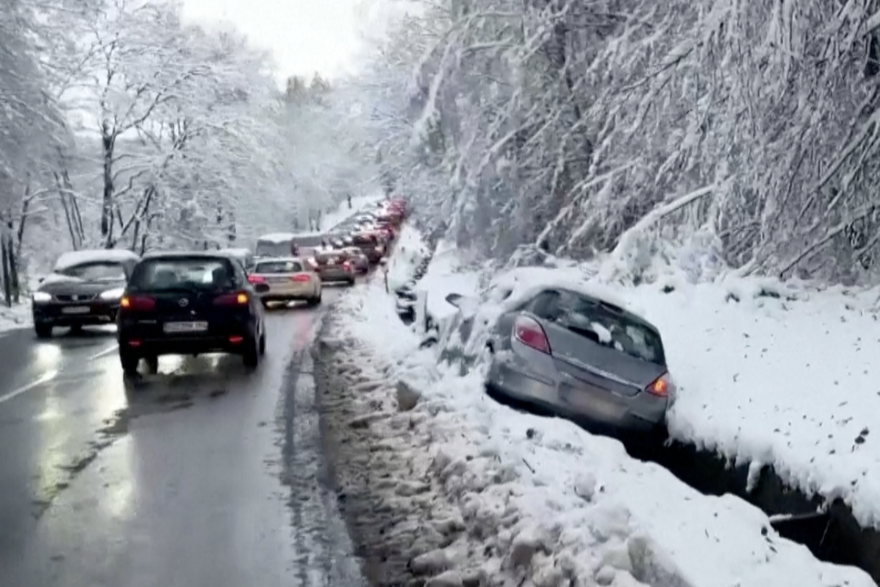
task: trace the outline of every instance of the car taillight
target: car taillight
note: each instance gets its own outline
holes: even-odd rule
[[[645,390],[648,393],[660,397],[668,397],[670,393],[672,385],[671,379],[669,377],[668,373],[665,373],[648,385]]]
[[[343,261],[343,269],[346,271],[351,271],[351,264],[349,261],[345,261],[344,263]]]
[[[550,354],[550,345],[544,330],[536,320],[525,316],[520,316],[516,318],[513,328],[513,334],[516,340],[528,347],[543,353]]]
[[[247,292],[236,292],[238,293],[224,294],[219,296],[214,299],[214,304],[222,306],[238,306],[247,305],[249,302],[249,298]]]
[[[311,278],[308,274],[298,274],[291,276],[290,280],[294,282],[308,282],[312,279]]]
[[[152,297],[144,296],[123,296],[120,300],[120,308],[127,311],[135,311],[146,312],[154,310],[156,306],[156,302]]]
[[[257,275],[247,275],[247,282],[251,284],[257,284],[266,283],[266,279],[264,277]]]

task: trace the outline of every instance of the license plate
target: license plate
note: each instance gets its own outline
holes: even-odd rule
[[[62,313],[67,314],[88,314],[90,311],[90,307],[86,306],[74,306],[72,307],[66,307],[62,308]]]
[[[561,396],[562,401],[572,407],[597,415],[611,418],[618,417],[624,409],[613,401],[603,399],[594,394],[569,388],[563,388]]]
[[[207,331],[208,327],[208,323],[203,321],[196,321],[192,322],[169,322],[164,324],[164,331],[168,333],[186,333]]]

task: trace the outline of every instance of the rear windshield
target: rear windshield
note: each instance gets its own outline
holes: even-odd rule
[[[142,261],[135,269],[128,286],[141,290],[183,289],[190,290],[219,290],[228,289],[233,286],[235,273],[231,260],[218,258],[156,258]]]
[[[255,268],[255,273],[266,274],[281,274],[298,273],[303,271],[303,267],[302,264],[296,261],[273,261],[258,263]]]
[[[73,277],[89,281],[118,281],[126,279],[126,273],[123,265],[117,262],[103,261],[97,262],[84,263],[66,267],[55,272],[62,275]]]
[[[543,292],[535,301],[534,312],[542,318],[588,338],[599,344],[612,347],[626,354],[649,362],[664,365],[665,357],[660,337],[653,328],[613,307],[586,296],[564,290]]]
[[[353,236],[354,242],[359,245],[368,245],[376,243],[376,238],[371,235],[358,234]]]
[[[316,260],[320,263],[324,264],[330,261],[340,262],[345,260],[346,255],[343,254],[342,251],[336,251],[329,253],[321,253],[316,256]]]

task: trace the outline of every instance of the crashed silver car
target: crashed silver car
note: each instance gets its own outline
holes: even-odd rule
[[[439,341],[442,360],[461,363],[466,370],[481,361],[485,361],[487,390],[498,396],[534,406],[560,416],[593,422],[624,431],[651,431],[661,428],[674,391],[659,330],[646,320],[622,307],[575,287],[549,285],[536,287],[516,297],[497,289],[489,291],[479,300],[450,293],[445,300],[460,310],[440,324]]]

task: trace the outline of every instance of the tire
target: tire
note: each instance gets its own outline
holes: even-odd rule
[[[354,277],[347,282],[349,287],[353,286],[356,284],[356,280]]]
[[[38,339],[47,339],[52,337],[53,328],[50,324],[37,322],[34,325],[35,332]]]
[[[321,290],[316,297],[308,299],[307,301],[307,305],[310,306],[316,306],[320,304],[322,300],[322,295],[323,291]]]
[[[128,378],[137,374],[137,370],[140,362],[140,357],[129,353],[122,352],[120,355],[120,360],[124,375]]]
[[[260,362],[259,341],[250,338],[247,342],[247,347],[242,356],[243,363],[246,368],[252,370],[257,368]]]
[[[149,356],[144,358],[147,365],[148,371],[151,374],[156,374],[158,371],[158,356]]]
[[[259,342],[259,354],[260,356],[264,356],[266,351],[266,336],[264,330],[261,334]]]
[[[79,324],[75,324],[70,326],[69,330],[71,334],[81,334],[83,331],[83,326]]]

